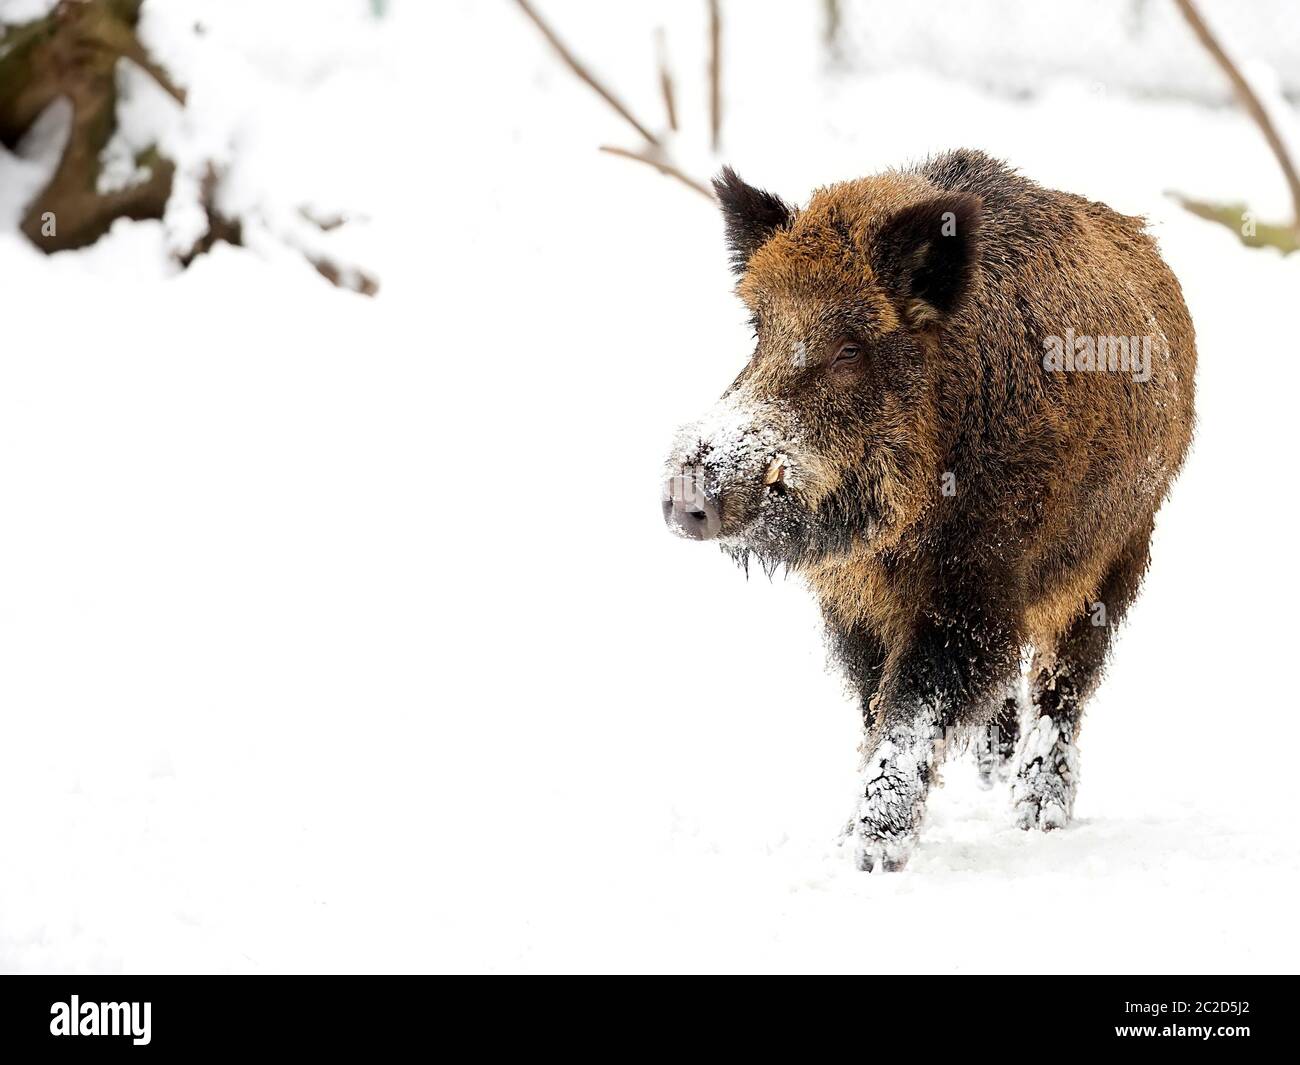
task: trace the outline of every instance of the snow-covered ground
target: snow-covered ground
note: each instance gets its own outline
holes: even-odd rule
[[[815,608],[797,581],[747,580],[714,550],[667,536],[659,521],[658,470],[673,427],[711,402],[744,362],[748,341],[713,209],[701,196],[594,147],[636,140],[554,57],[510,3],[396,4],[377,22],[367,4],[167,2],[146,7],[150,40],[191,89],[192,126],[173,135],[229,158],[233,207],[274,221],[302,202],[357,217],[340,250],[380,278],[375,300],[338,291],[271,236],[249,250],[221,246],[179,275],[166,266],[167,226],[121,222],[95,248],[45,259],[11,229],[0,234],[5,303],[0,383],[0,971],[1276,971],[1296,967],[1300,842],[1295,823],[1295,398],[1299,374],[1293,318],[1300,262],[1241,248],[1229,233],[1180,212],[1161,192],[1250,201],[1264,217],[1286,214],[1285,190],[1256,130],[1232,111],[1144,102],[1068,81],[1018,104],[916,71],[837,79],[822,68],[812,5],[728,4],[726,161],[787,197],[944,148],[969,144],[1006,157],[1039,180],[1147,214],[1184,286],[1200,334],[1200,430],[1193,457],[1161,519],[1151,574],[1082,734],[1083,783],[1074,827],[1046,837],[1009,828],[1003,795],[978,792],[966,761],[949,764],[918,853],[902,875],[861,876],[833,843],[856,792],[856,712],[825,664]],[[679,73],[684,166],[705,175],[702,4],[600,4],[544,3],[565,37],[657,122],[651,28],[662,20]],[[31,163],[0,152],[0,178],[30,176]]]

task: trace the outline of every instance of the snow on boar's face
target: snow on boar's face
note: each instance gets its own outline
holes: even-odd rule
[[[980,202],[969,194],[938,192],[903,176],[887,175],[820,189],[801,211],[773,195],[747,185],[729,168],[714,183],[723,210],[739,294],[751,311],[757,346],[747,365],[708,415],[677,432],[662,493],[664,518],[672,530],[690,539],[714,539],[741,561],[753,554],[768,571],[783,563],[792,568],[844,554],[862,544],[877,550],[895,541],[923,506],[940,491],[938,403],[933,372],[944,332],[971,289]]]

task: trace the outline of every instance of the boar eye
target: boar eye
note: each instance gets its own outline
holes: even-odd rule
[[[861,346],[855,342],[847,341],[840,344],[831,365],[842,367],[857,363],[861,358]]]

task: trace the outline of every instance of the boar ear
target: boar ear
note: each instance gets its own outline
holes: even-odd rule
[[[879,277],[894,290],[911,322],[916,325],[941,321],[959,308],[968,290],[977,248],[981,201],[978,196],[960,191],[942,194],[901,210],[888,219],[876,237],[872,251],[873,265]]]
[[[793,209],[775,195],[747,184],[729,167],[724,167],[720,175],[711,182],[723,211],[732,267],[735,273],[743,273],[751,256],[775,231],[789,224],[795,215]]]

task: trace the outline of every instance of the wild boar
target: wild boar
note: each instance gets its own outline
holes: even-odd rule
[[[716,541],[735,559],[802,575],[819,601],[832,649],[860,702],[865,731],[864,783],[848,834],[860,869],[902,868],[914,844],[936,767],[954,738],[974,744],[984,783],[1010,777],[1013,817],[1022,828],[1059,829],[1071,819],[1079,775],[1077,743],[1083,706],[1096,687],[1114,634],[1146,571],[1154,517],[1187,453],[1193,430],[1195,333],[1177,281],[1139,220],[1074,194],[1048,190],[981,152],[960,149],[902,169],[818,189],[803,209],[744,182],[727,167],[715,181],[741,297],[751,313],[756,344],[747,364],[706,418],[679,431],[666,470],[662,511],[670,527],[685,538]]]

